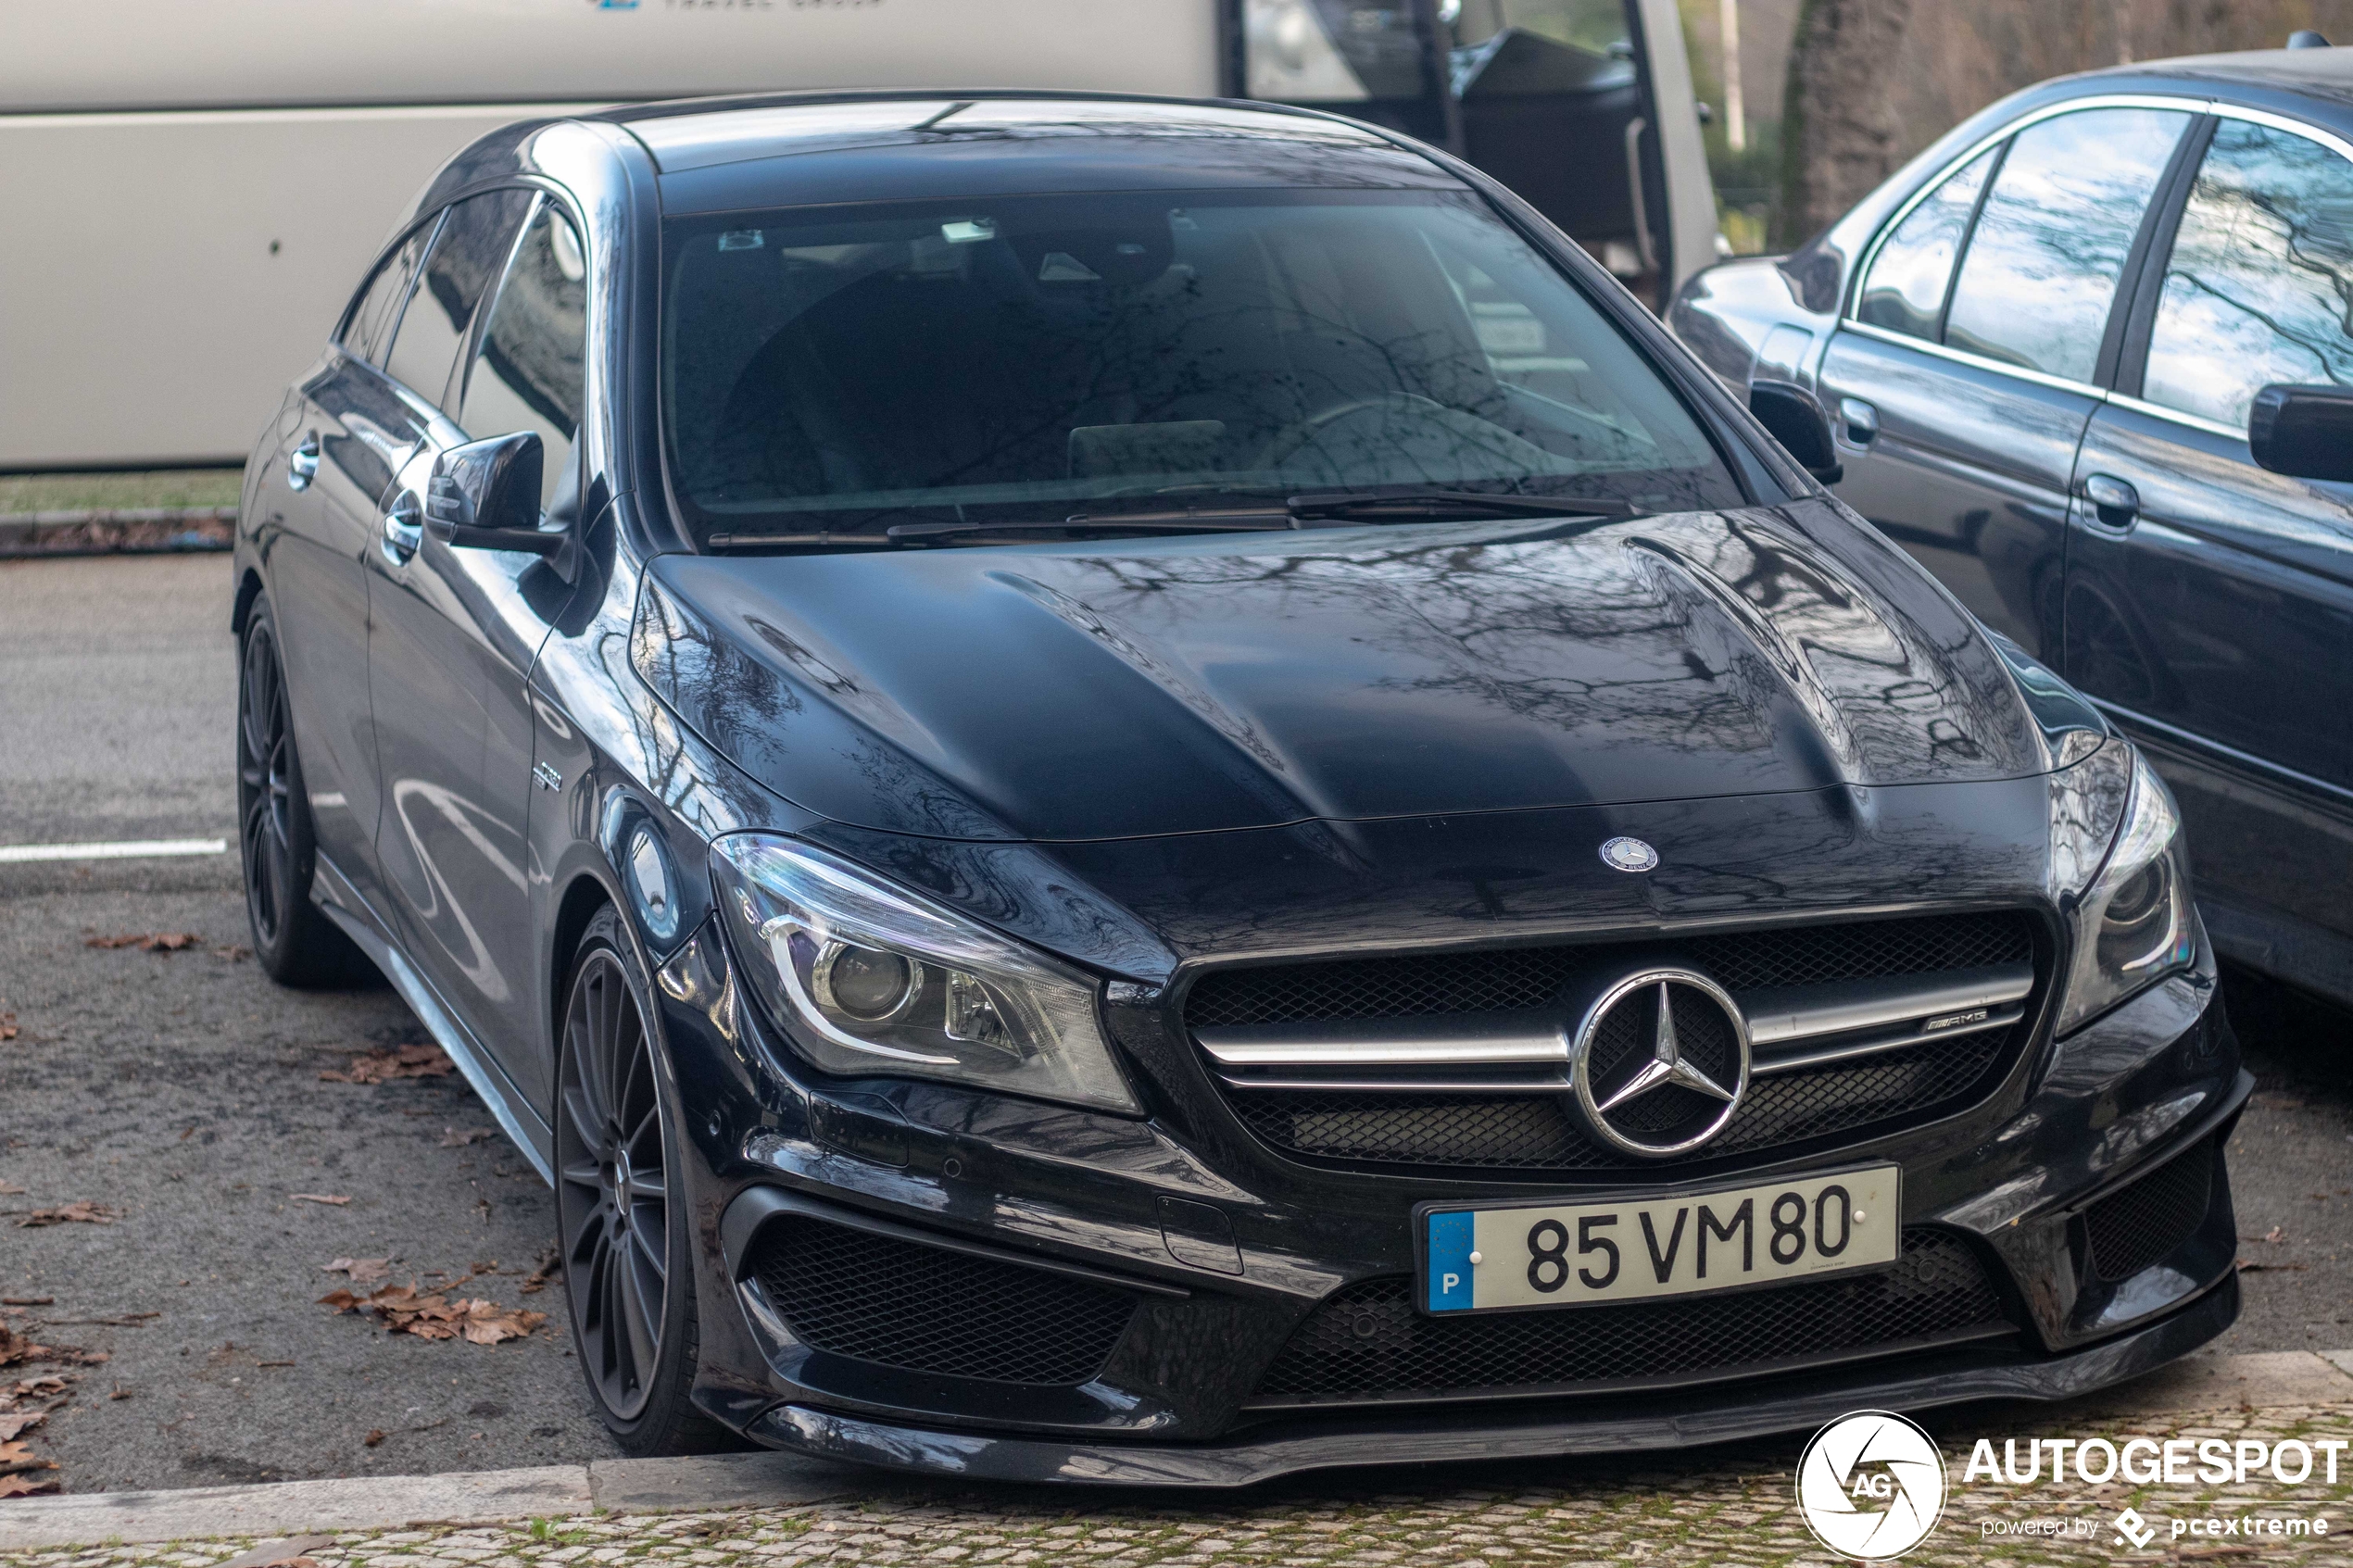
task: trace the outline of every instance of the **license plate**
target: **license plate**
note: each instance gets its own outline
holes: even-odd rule
[[[1424,1303],[1432,1313],[1593,1304],[1724,1290],[1891,1265],[1900,1248],[1900,1170],[1891,1165],[1819,1176],[1655,1198],[1585,1204],[1425,1210]]]

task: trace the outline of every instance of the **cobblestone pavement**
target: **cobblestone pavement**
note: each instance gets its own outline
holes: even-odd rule
[[[247,1568],[284,1560],[292,1548],[318,1568],[520,1568],[642,1562],[692,1568],[793,1568],[799,1564],[1257,1564],[1353,1568],[1399,1563],[1467,1565],[1621,1563],[1764,1565],[1836,1562],[1807,1535],[1793,1501],[1796,1441],[1642,1461],[1590,1461],[1304,1478],[1229,1499],[1037,1488],[955,1489],[887,1479],[854,1499],[719,1512],[609,1515],[500,1525],[359,1533],[294,1541],[274,1554],[240,1540],[0,1554],[0,1568],[224,1568],[242,1556]],[[2008,1438],[2045,1436],[2219,1440],[2224,1443],[2353,1437],[2353,1404],[2034,1424],[1983,1417],[1937,1429],[1953,1481],[1942,1522],[1906,1564],[2173,1562],[2227,1559],[2295,1565],[2353,1562],[2353,1453],[2341,1450],[2333,1484],[2317,1462],[2308,1482],[2286,1486],[2263,1474],[2240,1484],[2165,1486],[2009,1485],[1963,1479],[1976,1439],[1989,1436],[1998,1455]],[[2129,1504],[2158,1532],[2144,1550],[2117,1539],[2112,1523]],[[2174,1537],[2174,1520],[2238,1522],[2227,1534]],[[2016,1533],[2020,1525],[2057,1521],[2077,1532],[2058,1540]],[[2295,1520],[2326,1534],[2271,1535],[2260,1521]]]

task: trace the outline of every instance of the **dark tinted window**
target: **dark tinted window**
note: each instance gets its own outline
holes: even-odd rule
[[[449,208],[425,262],[423,277],[402,314],[385,365],[388,373],[414,392],[437,404],[442,400],[474,311],[498,276],[534,197],[527,191],[506,191],[474,196]]]
[[[1875,258],[1864,288],[1856,318],[1862,321],[1919,337],[1934,339],[1955,258],[1998,149],[1990,149],[1950,176],[1897,225]]]
[[[477,438],[535,429],[546,444],[545,501],[551,500],[570,471],[572,448],[582,418],[585,336],[585,262],[579,237],[555,203],[543,200],[517,249],[483,333],[480,352],[467,382],[459,424]]]
[[[388,345],[426,245],[436,226],[429,221],[419,228],[384,260],[353,305],[345,323],[341,339],[348,350],[372,363],[383,365],[383,350]]]
[[[1147,510],[1333,488],[1493,486],[1528,494],[1606,495],[1651,511],[1739,504],[1740,495],[1700,427],[1638,350],[1549,262],[1474,199],[1436,194],[1226,192],[1176,203],[1163,195],[1026,196],[917,207],[805,210],[677,222],[668,233],[663,374],[675,478],[699,525],[718,533],[885,528],[902,521],[963,519],[1062,521],[1087,499]]]
[[[2190,116],[2186,112],[2115,107],[2067,114],[2030,126],[2014,138],[1982,210],[1954,291],[1945,331],[1947,345],[2016,365],[2085,383],[2092,379],[2115,289],[2147,204]]]
[[[2289,132],[2226,119],[2218,126],[2180,223],[2149,344],[2144,395],[2151,401],[2243,428],[2255,393],[2267,383],[2353,384],[2353,338],[2347,327],[2353,307],[2353,165],[2333,149]]]

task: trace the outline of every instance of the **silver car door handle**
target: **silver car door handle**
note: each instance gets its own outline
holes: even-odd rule
[[[2124,529],[2131,527],[2138,516],[2140,503],[2136,489],[2129,483],[2107,474],[2095,473],[2085,477],[2082,494],[2090,503],[2099,522],[2110,528]]]
[[[396,565],[404,564],[415,555],[424,538],[422,505],[413,492],[404,490],[384,515],[382,528],[382,548],[387,559]]]
[[[1879,433],[1879,417],[1876,408],[1866,401],[1845,396],[1839,401],[1839,416],[1849,442],[1856,446],[1869,446]]]
[[[288,456],[288,482],[291,488],[297,492],[307,489],[316,476],[321,458],[321,451],[318,437],[313,433]]]

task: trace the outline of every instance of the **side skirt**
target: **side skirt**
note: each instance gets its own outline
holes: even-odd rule
[[[492,1113],[509,1138],[551,1189],[554,1185],[552,1127],[535,1112],[488,1054],[442,1003],[429,984],[386,935],[356,890],[322,854],[317,857],[312,897],[383,972]]]

